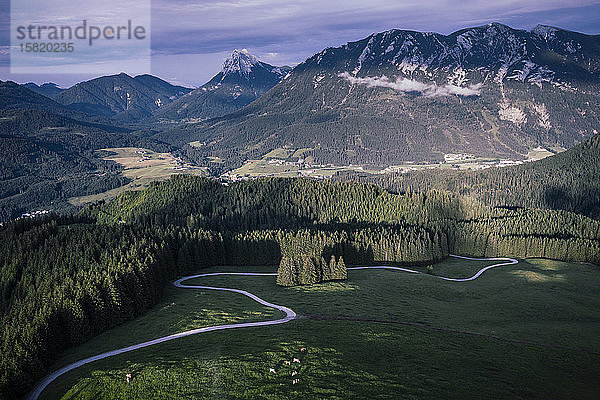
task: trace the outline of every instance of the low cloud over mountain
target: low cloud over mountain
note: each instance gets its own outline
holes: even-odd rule
[[[349,72],[345,72],[338,75],[352,84],[360,85],[364,85],[370,88],[376,87],[389,88],[402,93],[413,93],[417,92],[426,97],[437,97],[454,95],[463,96],[479,96],[482,83],[462,87],[450,84],[439,86],[434,82],[430,83],[426,83],[415,80],[399,77],[394,81],[385,76],[377,77],[353,77]]]

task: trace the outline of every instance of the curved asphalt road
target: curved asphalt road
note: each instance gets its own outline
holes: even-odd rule
[[[47,386],[60,376],[72,370],[89,363],[106,358],[168,341],[200,333],[220,330],[273,325],[285,323],[296,318],[296,313],[287,307],[268,302],[249,292],[238,289],[193,285],[183,285],[182,282],[191,279],[210,276],[228,275],[249,276],[277,276],[277,273],[208,273],[183,277],[173,283],[176,287],[183,288],[214,290],[238,293],[244,295],[265,306],[282,311],[286,314],[283,318],[275,320],[212,326],[191,330],[166,336],[104,353],[77,361],[54,372],[39,381],[26,398],[30,400],[36,400]],[[517,260],[510,258],[473,258],[454,255],[449,256],[468,260],[489,261],[508,261],[483,268],[470,278],[449,278],[438,276],[432,276],[448,281],[463,282],[475,280],[486,271],[493,268],[505,265],[518,264]],[[358,267],[346,268],[350,270],[371,269],[387,269],[419,274],[424,273],[406,268],[383,266],[374,266],[372,267]]]
[[[476,274],[471,277],[467,278],[451,278],[427,274],[417,271],[409,269],[399,267],[381,266],[359,267],[355,267],[347,268],[347,270],[376,269],[384,269],[397,270],[410,273],[418,274],[422,274],[429,275],[436,278],[448,281],[461,282],[465,282],[474,280],[481,276],[485,272],[490,269],[495,268],[500,266],[516,264],[518,263],[518,260],[510,258],[474,258],[455,255],[450,254],[451,257],[469,260],[482,261],[505,261],[507,262],[491,265],[486,267],[479,270]]]

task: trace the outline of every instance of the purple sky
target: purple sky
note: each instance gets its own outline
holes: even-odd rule
[[[561,0],[507,1],[493,2],[486,0],[377,0],[320,0],[228,0],[214,1],[192,0],[152,0],[152,73],[171,82],[191,86],[198,86],[209,80],[219,69],[224,58],[235,48],[246,48],[264,61],[276,65],[294,65],[327,47],[361,39],[372,33],[394,28],[436,32],[447,34],[462,28],[480,25],[496,21],[521,29],[530,29],[539,23],[590,34],[600,34],[600,1],[573,0],[568,2]],[[9,73],[8,51],[10,22],[9,11],[9,0],[0,0],[0,80],[33,81],[39,83],[53,81],[65,87],[94,76],[68,74],[56,75],[14,75]]]

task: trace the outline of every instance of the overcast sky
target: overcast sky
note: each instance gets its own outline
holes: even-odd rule
[[[227,0],[215,1],[193,0],[152,0],[152,73],[171,82],[197,87],[209,80],[219,69],[225,57],[235,48],[246,48],[264,61],[274,65],[294,65],[327,47],[336,46],[363,38],[372,33],[394,28],[436,32],[447,34],[462,28],[486,24],[490,22],[500,22],[519,29],[530,29],[539,23],[590,34],[600,34],[600,1],[574,0],[567,2],[563,0],[506,1],[474,0],[368,0]],[[10,0],[0,0],[0,79],[21,82],[33,81],[38,83],[53,81],[65,87],[94,76],[64,74],[60,75],[10,75],[8,51],[10,27]],[[77,7],[77,2],[72,0],[73,8]]]

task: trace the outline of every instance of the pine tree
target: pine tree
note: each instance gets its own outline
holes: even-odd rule
[[[286,256],[283,256],[279,265],[278,272],[277,280],[277,284],[283,286],[293,286],[297,284],[296,280],[295,271],[295,267],[292,259]]]
[[[343,257],[340,256],[336,265],[336,269],[335,270],[332,278],[335,280],[346,280],[347,278],[347,271],[346,266],[344,262]]]

